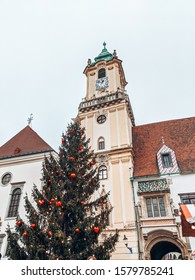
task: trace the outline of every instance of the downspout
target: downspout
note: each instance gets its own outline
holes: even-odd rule
[[[134,177],[130,177],[131,184],[132,188],[133,196],[134,212],[135,221],[136,227],[137,238],[138,254],[138,258],[140,261],[140,246],[139,233],[138,222],[136,210],[135,196],[134,185]]]

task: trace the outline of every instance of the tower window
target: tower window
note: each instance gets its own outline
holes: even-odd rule
[[[105,141],[103,137],[100,137],[98,141],[98,150],[106,149],[105,148]]]
[[[162,160],[163,166],[164,168],[168,168],[172,166],[171,154],[169,153],[164,153],[166,154],[162,154]]]
[[[99,180],[107,179],[107,167],[105,165],[101,165],[103,166],[100,166],[98,170]]]
[[[106,76],[106,73],[105,68],[101,68],[100,70],[99,68],[98,75],[98,79],[102,78]]]
[[[11,195],[11,199],[8,212],[8,217],[16,217],[18,213],[19,204],[21,195],[21,188],[15,188],[12,193]]]
[[[104,115],[100,115],[99,117],[98,115],[97,121],[100,125],[101,124],[105,122],[106,120],[106,116]]]

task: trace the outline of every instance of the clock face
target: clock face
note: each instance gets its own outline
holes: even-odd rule
[[[105,77],[101,78],[97,80],[96,81],[96,90],[104,89],[108,87],[108,77]]]

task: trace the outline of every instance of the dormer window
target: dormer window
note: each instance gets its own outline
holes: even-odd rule
[[[105,68],[101,68],[100,70],[99,68],[98,75],[98,79],[102,78],[106,76],[106,72]]]
[[[157,153],[157,162],[160,174],[175,173],[179,173],[180,171],[177,161],[175,153],[173,150],[164,144],[163,145]]]
[[[161,155],[162,157],[162,163],[164,168],[168,168],[173,166],[172,162],[171,155],[170,153],[165,153]]]

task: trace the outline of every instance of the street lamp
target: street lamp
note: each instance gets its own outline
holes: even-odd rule
[[[125,247],[126,245],[127,249],[129,249],[130,254],[132,254],[132,247],[129,247],[128,244],[128,239],[125,234],[123,240]]]

